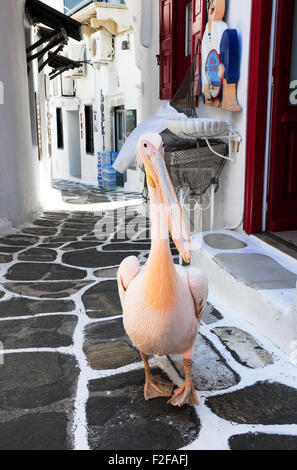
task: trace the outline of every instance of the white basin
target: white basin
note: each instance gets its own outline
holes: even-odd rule
[[[170,120],[166,121],[166,126],[172,133],[181,138],[198,138],[205,139],[228,136],[231,128],[231,124],[230,121],[224,120],[219,120],[204,118],[190,118],[186,120],[182,120],[174,121]]]

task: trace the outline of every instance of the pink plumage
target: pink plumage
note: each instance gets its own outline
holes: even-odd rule
[[[152,244],[149,258],[145,266],[140,266],[137,257],[128,257],[122,263],[118,272],[118,285],[123,311],[124,327],[134,345],[140,350],[144,362],[146,375],[145,396],[146,400],[162,396],[172,397],[169,401],[172,405],[181,406],[186,403],[192,406],[198,403],[191,375],[193,348],[208,295],[208,281],[201,271],[191,267],[187,269],[174,264],[170,249],[169,228],[175,243],[182,257],[189,263],[190,257],[190,245],[180,207],[172,186],[165,164],[163,142],[158,134],[148,134],[141,138],[138,149],[138,157],[144,164],[148,182],[151,206],[151,228]],[[183,354],[185,377],[185,382],[182,388],[176,390],[172,396],[173,384],[151,374],[149,369],[148,358],[151,354],[156,355]]]

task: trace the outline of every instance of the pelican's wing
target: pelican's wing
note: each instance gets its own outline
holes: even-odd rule
[[[134,256],[130,256],[125,259],[121,264],[118,271],[117,276],[119,293],[122,305],[125,294],[126,290],[128,289],[129,285],[134,278],[139,274],[140,270],[140,264],[138,258]]]
[[[191,267],[187,270],[189,287],[195,304],[195,308],[197,319],[200,321],[202,318],[206,306],[208,295],[208,280],[206,277],[199,269]]]

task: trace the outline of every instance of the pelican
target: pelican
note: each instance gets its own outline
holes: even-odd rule
[[[145,367],[145,381],[144,394],[145,400],[161,397],[171,397],[168,403],[180,407],[185,404],[192,406],[199,405],[191,373],[193,350],[195,341],[208,296],[208,280],[200,270],[192,267],[187,269],[179,265],[175,265],[171,254],[169,232],[181,256],[186,263],[191,263],[190,242],[181,208],[170,179],[164,160],[164,145],[161,138],[158,134],[149,133],[142,136],[138,144],[138,162],[144,165],[150,196],[151,235],[152,241],[150,254],[146,266],[140,266],[139,260],[133,256],[126,258],[120,265],[117,276],[119,292],[123,311],[124,327],[133,344],[140,352]],[[150,355],[166,356],[172,354],[182,354],[185,379],[183,386],[173,392],[174,384],[151,373],[148,360]]]

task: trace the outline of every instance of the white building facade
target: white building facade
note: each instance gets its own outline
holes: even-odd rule
[[[83,23],[84,40],[78,45],[71,41],[62,53],[71,59],[85,62],[80,68],[66,72],[52,81],[50,105],[51,115],[53,170],[53,178],[79,180],[91,184],[97,184],[98,170],[98,151],[118,152],[126,138],[143,118],[140,73],[135,60],[135,36],[132,26],[132,16],[125,4],[115,3],[90,2],[82,8],[78,7],[83,2],[77,2],[78,11],[74,13],[73,18]]]

